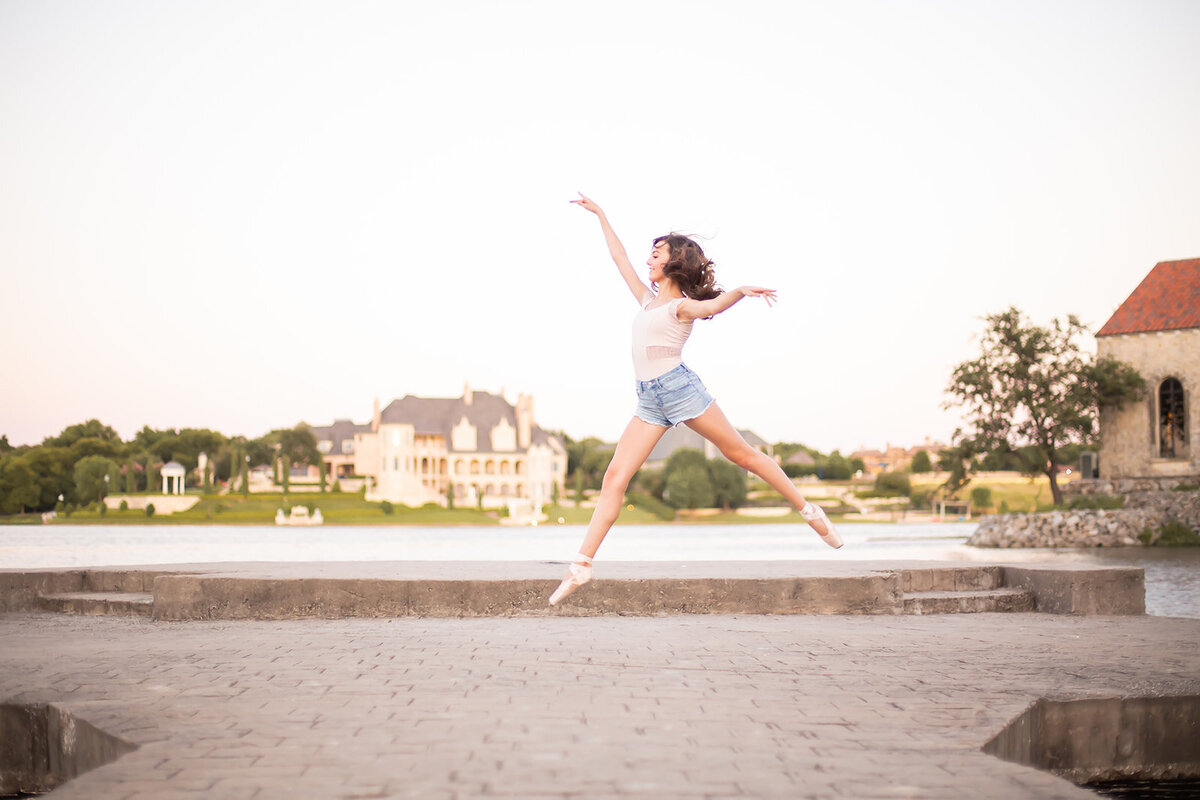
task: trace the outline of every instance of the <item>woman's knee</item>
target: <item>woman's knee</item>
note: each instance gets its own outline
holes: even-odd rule
[[[755,465],[760,453],[748,445],[744,444],[737,447],[732,447],[722,453],[726,458],[734,464],[743,469],[751,470]]]
[[[611,465],[604,475],[601,489],[602,493],[618,492],[623,494],[632,478],[632,474],[624,470],[611,468]]]

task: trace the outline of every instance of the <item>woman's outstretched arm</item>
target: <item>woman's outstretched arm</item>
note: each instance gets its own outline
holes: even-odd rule
[[[628,257],[624,247],[615,233],[602,210],[594,201],[580,193],[580,199],[569,201],[597,215],[611,256],[628,286],[635,298],[640,303],[649,289],[639,278]]]
[[[724,292],[714,298],[702,301],[686,298],[680,303],[676,311],[676,315],[679,320],[684,322],[699,318],[709,318],[726,310],[744,297],[763,297],[769,307],[776,299],[776,290],[752,286],[743,286],[733,290]]]

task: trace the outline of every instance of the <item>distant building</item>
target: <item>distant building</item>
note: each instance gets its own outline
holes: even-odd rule
[[[850,459],[858,458],[863,461],[865,475],[873,475],[883,472],[895,472],[907,470],[918,452],[925,451],[929,456],[932,463],[936,465],[941,451],[947,447],[943,443],[931,441],[930,437],[925,437],[924,444],[904,448],[887,443],[884,450],[868,449],[862,448],[850,454]]]
[[[348,419],[336,420],[331,426],[313,427],[309,428],[316,439],[318,449],[322,455],[328,482],[332,482],[355,477],[355,435],[362,433],[368,433],[373,430],[372,423],[357,424]],[[310,479],[319,479],[317,475],[313,474]]]
[[[519,497],[534,503],[550,502],[556,487],[562,492],[567,466],[566,450],[560,440],[534,424],[532,396],[519,395],[515,406],[501,396],[465,387],[461,398],[430,398],[408,395],[376,410],[370,429],[353,432],[354,473],[371,478],[367,498],[401,503],[412,506],[433,503],[446,504],[448,490],[453,488],[455,505],[474,506],[481,499],[484,507],[497,507]]]
[[[1133,366],[1146,379],[1147,391],[1142,401],[1100,411],[1100,474],[1102,478],[1174,478],[1200,475],[1200,415],[1195,404],[1200,384],[1200,258],[1158,263],[1096,334],[1098,357],[1118,359]]]
[[[815,466],[816,460],[813,456],[806,451],[802,450],[798,450],[782,462],[785,465],[799,466],[806,467]]]
[[[648,469],[661,469],[674,451],[683,448],[693,449],[702,451],[706,458],[724,457],[716,446],[690,428],[680,425],[667,430],[651,452],[644,465]],[[747,443],[755,449],[774,458],[773,447],[754,432],[744,429],[738,430]]]

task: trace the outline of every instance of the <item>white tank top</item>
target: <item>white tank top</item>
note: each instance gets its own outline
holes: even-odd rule
[[[647,291],[642,300],[642,308],[633,320],[632,353],[636,380],[649,381],[682,364],[682,349],[692,330],[693,321],[682,322],[677,319],[677,308],[684,298],[677,298],[659,306],[648,307],[657,295]]]

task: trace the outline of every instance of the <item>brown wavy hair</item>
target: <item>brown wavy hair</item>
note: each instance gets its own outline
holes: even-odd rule
[[[674,232],[656,238],[653,242],[654,247],[665,241],[669,251],[668,261],[663,268],[664,276],[673,280],[686,297],[697,300],[706,300],[714,298],[721,294],[721,289],[715,285],[714,262],[706,257],[701,247],[689,237]]]

